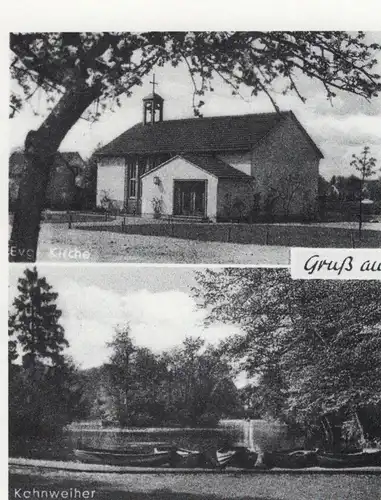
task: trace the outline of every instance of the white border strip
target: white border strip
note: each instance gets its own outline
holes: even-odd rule
[[[362,280],[381,280],[381,249],[361,249],[305,248],[291,248],[291,275],[292,279],[317,279]]]

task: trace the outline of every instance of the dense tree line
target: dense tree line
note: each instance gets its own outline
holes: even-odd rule
[[[369,146],[365,146],[359,155],[353,154],[350,166],[356,170],[358,174],[349,176],[333,175],[329,182],[320,176],[319,179],[319,197],[334,201],[348,201],[350,202],[363,200],[369,197],[372,201],[381,203],[381,178],[376,179],[374,176],[381,171],[377,164],[377,159],[373,157]]]
[[[112,350],[110,362],[101,367],[84,372],[85,392],[91,410],[89,418],[102,420],[105,425],[136,426],[215,426],[222,417],[242,414],[242,406],[238,391],[234,383],[234,375],[228,364],[220,359],[220,352],[211,346],[205,346],[205,342],[199,338],[187,338],[181,346],[158,355],[145,348],[136,346],[130,335],[130,330],[128,326],[121,329],[117,329],[113,340],[109,345]]]
[[[331,448],[337,448],[352,440],[363,444],[367,441],[381,438],[381,426],[378,419],[381,411],[381,287],[378,281],[352,281],[292,280],[287,270],[235,269],[220,271],[208,270],[198,275],[197,297],[209,312],[207,322],[221,321],[239,325],[245,334],[232,336],[220,347],[226,356],[240,364],[240,368],[256,379],[256,383],[245,389],[246,399],[259,414],[281,420],[300,429],[309,440],[313,439]]]
[[[359,232],[361,229],[363,220],[370,217],[378,216],[381,212],[381,178],[374,177],[380,172],[378,165],[377,159],[371,155],[370,146],[365,146],[359,155],[353,154],[350,166],[357,171],[356,175],[353,174],[349,176],[335,175],[328,181],[319,175],[318,195],[319,193],[319,215],[321,219],[344,220],[359,220]]]
[[[319,180],[319,195],[330,201],[358,202],[360,196],[361,182],[360,176],[352,175],[347,177],[338,175],[339,176],[332,176],[330,180],[328,181],[321,176]],[[381,179],[366,180],[363,187],[363,196],[369,198],[376,203],[381,204]]]

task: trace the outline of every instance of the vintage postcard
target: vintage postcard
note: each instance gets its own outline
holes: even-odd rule
[[[10,96],[8,275],[9,499],[184,500],[380,500],[381,485],[381,30],[355,31],[201,31],[125,30],[119,31],[85,30],[11,30],[8,41]]]

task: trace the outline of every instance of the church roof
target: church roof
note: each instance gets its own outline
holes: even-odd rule
[[[253,178],[245,173],[231,166],[220,159],[210,155],[186,153],[187,154],[182,154],[168,160],[142,175],[142,177],[151,174],[176,158],[182,158],[199,168],[218,178],[234,179],[241,180],[252,180]]]
[[[151,100],[154,98],[157,100],[164,101],[164,100],[160,95],[155,92],[153,93],[151,93],[142,99],[144,100],[142,101]]]
[[[173,154],[192,153],[199,153],[234,150],[250,150],[257,143],[280,122],[290,116],[294,119],[316,151],[319,156],[323,156],[320,151],[292,112],[249,114],[244,115],[168,120],[146,125],[139,123],[126,131],[98,151],[98,155],[114,155],[169,153]]]
[[[252,177],[241,171],[231,166],[225,162],[218,158],[212,156],[204,155],[200,155],[188,153],[181,155],[184,159],[192,163],[211,174],[219,178],[251,179]]]

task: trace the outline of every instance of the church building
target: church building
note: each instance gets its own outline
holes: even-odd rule
[[[143,120],[97,151],[97,205],[101,206],[104,199],[112,200],[113,205],[128,214],[196,220],[231,220],[233,213],[235,218],[244,220],[258,213],[270,213],[276,217],[302,216],[315,210],[318,194],[319,161],[324,156],[292,112],[293,111],[171,120],[164,120],[164,99],[154,91],[143,99]]]

